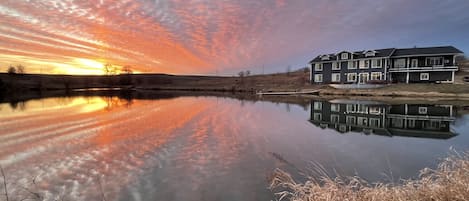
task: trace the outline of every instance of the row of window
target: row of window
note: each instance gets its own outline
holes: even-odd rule
[[[343,74],[346,75],[347,79],[346,81],[349,82],[355,82],[359,81],[365,83],[370,80],[372,81],[383,80],[383,73],[381,72],[371,72],[371,78],[369,73],[347,73]],[[331,76],[331,82],[341,82],[341,74],[339,73],[332,73]],[[319,83],[323,82],[323,74],[315,74],[314,77],[314,82]],[[423,81],[427,81],[431,78],[430,77],[429,73],[420,73],[420,80]]]
[[[357,117],[355,117],[357,116],[346,116],[346,124],[349,125],[354,125],[370,127],[378,128],[381,127],[381,120],[378,118]],[[330,122],[336,124],[336,123],[340,123],[340,116],[338,115],[333,115],[335,114],[331,115],[330,116]],[[314,113],[313,115],[313,119],[316,121],[322,121],[322,114],[320,113]]]
[[[370,66],[370,61],[371,63],[371,68],[382,68],[382,60],[380,59],[374,59],[372,60],[362,60],[348,61],[347,69],[358,69],[356,68],[363,69],[368,69]],[[324,63],[316,63],[314,66],[314,71],[322,71],[324,67]],[[341,62],[332,62],[332,70],[341,70]]]
[[[444,66],[444,62],[449,64],[449,60],[444,60],[444,58],[442,57],[427,57],[425,60],[425,66],[436,66],[436,67],[440,66]],[[402,68],[406,67],[406,58],[403,58],[399,59],[395,59],[394,62],[394,67],[398,68]],[[419,64],[418,59],[411,59],[409,64],[411,68],[412,67],[419,67]]]
[[[375,106],[371,106],[360,104],[347,104],[346,107],[346,112],[349,113],[356,113],[367,114],[380,115],[383,111],[384,109],[380,107]],[[340,104],[331,104],[330,107],[331,105],[330,111],[333,112],[340,112],[341,106]],[[323,103],[321,102],[314,102],[313,107],[314,110],[322,110],[323,106]]]
[[[359,78],[361,82],[366,82],[370,80],[383,80],[383,73],[381,72],[371,72],[371,78],[369,73],[345,73],[344,76],[345,74],[347,78],[347,82],[357,82]],[[331,76],[331,81],[334,82],[341,82],[341,73],[332,73]],[[315,74],[314,77],[314,81],[320,83],[318,82],[323,82],[323,74]]]

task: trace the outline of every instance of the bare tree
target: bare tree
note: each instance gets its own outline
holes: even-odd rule
[[[127,65],[125,66],[121,69],[121,72],[124,74],[132,74],[133,72],[132,67],[128,65]]]
[[[8,70],[6,71],[10,74],[16,74],[16,68],[12,66],[9,66]]]
[[[250,70],[248,70],[245,72],[245,76],[249,76],[251,74]]]
[[[16,73],[21,74],[25,74],[25,66],[24,66],[20,64],[18,65],[17,65],[16,69]]]
[[[241,71],[238,73],[239,77],[243,78],[245,75],[244,71]]]
[[[104,66],[104,71],[106,75],[112,75],[116,74],[116,67],[113,67],[115,66],[109,63],[106,63]]]

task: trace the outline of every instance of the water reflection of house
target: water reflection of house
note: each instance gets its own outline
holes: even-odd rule
[[[311,111],[310,122],[322,128],[327,128],[334,129],[340,133],[355,132],[370,134],[390,136],[403,136],[447,139],[457,135],[451,131],[450,125],[455,119],[455,111],[452,105],[411,105],[407,104],[399,105],[367,104],[359,102],[335,103],[324,101],[311,101]]]

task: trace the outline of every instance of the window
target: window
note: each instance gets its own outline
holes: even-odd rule
[[[354,116],[346,116],[346,124],[351,125],[356,125],[356,117]]]
[[[382,80],[382,73],[380,72],[372,72],[371,75],[371,80]]]
[[[420,73],[420,80],[429,80],[429,73]]]
[[[348,59],[348,53],[344,52],[345,53],[341,53],[341,59],[344,60]]]
[[[321,60],[325,61],[323,60],[329,60],[330,59],[329,55],[323,55],[321,58]]]
[[[360,113],[364,114],[368,114],[368,107],[367,105],[359,104],[358,107],[357,112]]]
[[[372,114],[377,115],[381,114],[381,108],[376,106],[371,106],[373,107],[369,107],[369,113]]]
[[[426,65],[429,66],[443,66],[443,58],[441,57],[427,57],[426,60]]]
[[[331,104],[331,111],[334,112],[340,112],[340,105],[338,104]]]
[[[369,121],[369,125],[370,127],[379,128],[380,126],[380,119],[376,118],[370,118]]]
[[[402,68],[406,67],[406,59],[397,59],[395,60],[394,61],[394,67],[398,68]]]
[[[368,51],[365,53],[365,57],[369,57],[377,55],[376,54],[376,52],[374,51]]]
[[[323,78],[322,74],[315,74],[314,81],[320,83],[318,82],[323,82]]]
[[[372,61],[372,68],[381,68],[382,66],[382,60],[380,59],[375,59],[373,60]]]
[[[348,64],[348,69],[357,69],[358,63],[358,61],[349,61]]]
[[[357,121],[357,125],[362,126],[367,126],[368,124],[368,119],[365,117],[358,117]]]
[[[408,128],[415,128],[416,127],[416,123],[415,119],[409,119],[407,121],[409,122],[407,124]]]
[[[356,112],[356,105],[352,104],[347,104],[346,109],[347,113],[352,113]]]
[[[322,102],[314,102],[314,106],[313,104],[314,110],[322,110]]]
[[[322,71],[323,69],[323,64],[321,63],[316,63],[315,65],[315,69],[313,70],[318,71]]]
[[[355,73],[348,73],[347,76],[347,81],[350,82],[356,82],[357,80],[357,74]]]
[[[404,126],[404,120],[402,119],[391,119],[391,123],[392,127],[397,128],[403,128]]]
[[[332,65],[332,70],[340,70],[341,69],[340,65],[341,64],[337,62],[333,62]]]
[[[320,113],[314,113],[313,116],[314,120],[317,121],[321,121],[322,119],[322,114]]]
[[[411,62],[411,67],[418,67],[418,59],[412,59]]]
[[[339,73],[332,73],[332,82],[340,82],[340,80],[341,74]]]
[[[367,69],[369,66],[369,60],[362,60],[360,61],[359,62],[359,66],[360,64],[359,68],[362,69]]]
[[[339,115],[331,115],[331,117],[330,115],[331,123],[339,123]]]
[[[426,115],[428,111],[427,107],[419,107],[418,110],[419,114],[421,114]]]

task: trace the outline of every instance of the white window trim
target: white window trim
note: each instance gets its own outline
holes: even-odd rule
[[[368,69],[369,67],[369,61],[371,60],[359,60],[359,69]]]
[[[332,70],[341,70],[341,66],[339,62],[333,62],[332,65]]]
[[[315,66],[314,71],[323,71],[323,63],[316,63]]]
[[[314,110],[322,110],[323,107],[322,102],[314,102],[313,107]]]
[[[322,119],[322,114],[320,113],[314,113],[313,116],[313,120],[317,121],[321,121]]]
[[[339,73],[332,73],[331,76],[331,81],[334,82],[340,82],[341,80],[341,74]],[[335,80],[337,75],[338,75],[338,80]]]
[[[382,80],[382,76],[383,77],[381,72],[371,72],[370,79],[368,80]],[[373,79],[374,75],[379,75],[379,78],[381,79]]]
[[[346,116],[346,124],[351,125],[356,125],[357,121],[356,117],[354,116]]]
[[[347,76],[347,82],[356,82],[357,80],[357,73],[348,73]],[[354,80],[350,80],[350,76],[349,78],[350,75],[356,75],[354,77],[355,79]]]
[[[418,59],[411,59],[411,64],[410,62],[411,69],[413,67],[414,68],[418,67]],[[413,63],[414,65],[414,61],[416,61],[416,65],[414,67]]]
[[[379,118],[369,118],[368,121],[369,127],[378,128],[380,127],[381,122]],[[374,126],[372,122],[376,123],[376,126],[375,124]]]
[[[405,68],[406,66],[406,62],[405,64],[406,60],[405,58],[399,58],[401,59],[396,59],[395,58],[393,67],[398,68]],[[403,61],[402,63],[403,65],[401,66],[396,64],[400,63],[397,61]]]
[[[340,112],[340,104],[331,104],[331,112]]]
[[[344,52],[342,53],[341,54],[341,60],[347,60],[348,58],[348,53]]]
[[[382,68],[382,63],[383,63],[381,59],[373,59],[371,63],[372,63],[371,66],[371,68]],[[380,65],[378,66],[376,65],[379,61]]]
[[[420,80],[427,81],[428,81],[430,77],[429,74],[430,73],[420,73]],[[423,76],[427,75],[426,76],[426,77]]]
[[[330,117],[331,124],[332,123],[340,123],[340,116],[335,114],[331,114]]]
[[[430,60],[428,59],[440,59],[441,61],[441,65],[433,65],[431,66],[439,67],[444,66],[444,57],[426,57],[425,62],[426,66],[430,66],[428,61]]]
[[[428,112],[428,108],[426,107],[419,107],[418,110],[419,114],[421,114],[426,115]]]
[[[323,74],[315,74],[314,78],[314,82],[321,83],[319,82],[323,82]],[[319,78],[321,79],[318,79]]]

